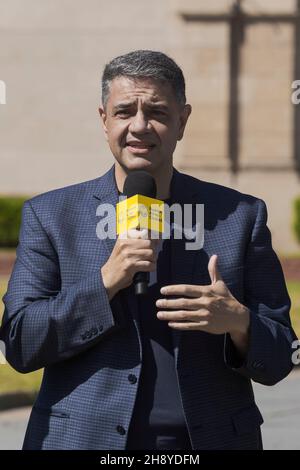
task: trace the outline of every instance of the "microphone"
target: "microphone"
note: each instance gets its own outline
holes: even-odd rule
[[[155,179],[148,172],[140,170],[134,170],[128,174],[124,183],[123,194],[128,198],[117,204],[117,223],[118,233],[131,228],[140,228],[154,229],[158,232],[163,232],[163,201],[156,199],[157,189]],[[133,278],[134,289],[136,295],[145,295],[148,291],[148,285],[150,278],[150,272],[137,272]]]
[[[129,198],[138,194],[144,196],[152,198],[156,198],[157,189],[155,180],[152,175],[145,171],[141,170],[136,170],[129,173],[125,180],[123,190],[123,194]]]

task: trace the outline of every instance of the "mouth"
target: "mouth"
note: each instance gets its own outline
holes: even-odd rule
[[[126,144],[126,148],[132,153],[140,154],[144,154],[149,152],[156,146],[153,144],[148,143],[144,142],[140,142],[130,141],[127,143]]]

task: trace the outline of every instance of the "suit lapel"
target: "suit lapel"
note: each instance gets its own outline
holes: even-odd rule
[[[114,237],[112,238],[104,238],[102,242],[108,256],[109,257],[113,249],[116,242],[116,222],[115,209],[119,199],[118,191],[115,179],[114,170],[115,165],[113,165],[98,181],[92,192],[89,204],[89,211],[95,227],[96,227],[102,217],[105,217],[105,221],[112,227],[114,227],[113,233]],[[103,211],[101,215],[100,212],[104,209],[106,204],[108,209],[109,207],[114,208],[107,213]]]

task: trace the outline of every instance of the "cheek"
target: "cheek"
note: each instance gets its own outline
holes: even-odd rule
[[[166,147],[170,148],[174,147],[175,144],[176,146],[177,138],[177,134],[175,129],[165,126],[161,126],[157,131],[160,137],[161,141]]]
[[[116,147],[120,147],[123,142],[123,139],[125,142],[126,130],[126,126],[124,123],[123,125],[118,123],[118,124],[114,123],[113,125],[107,127],[108,132],[107,133],[109,142],[111,146]]]

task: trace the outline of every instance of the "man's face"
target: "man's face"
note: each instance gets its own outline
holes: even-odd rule
[[[190,105],[179,106],[172,88],[169,84],[164,84],[152,79],[139,79],[135,80],[125,77],[118,77],[111,82],[108,101],[105,109],[99,108],[107,141],[114,156],[123,169],[128,171],[142,169],[154,174],[166,167],[172,166],[172,157],[177,141],[183,137],[184,129],[191,110]]]

